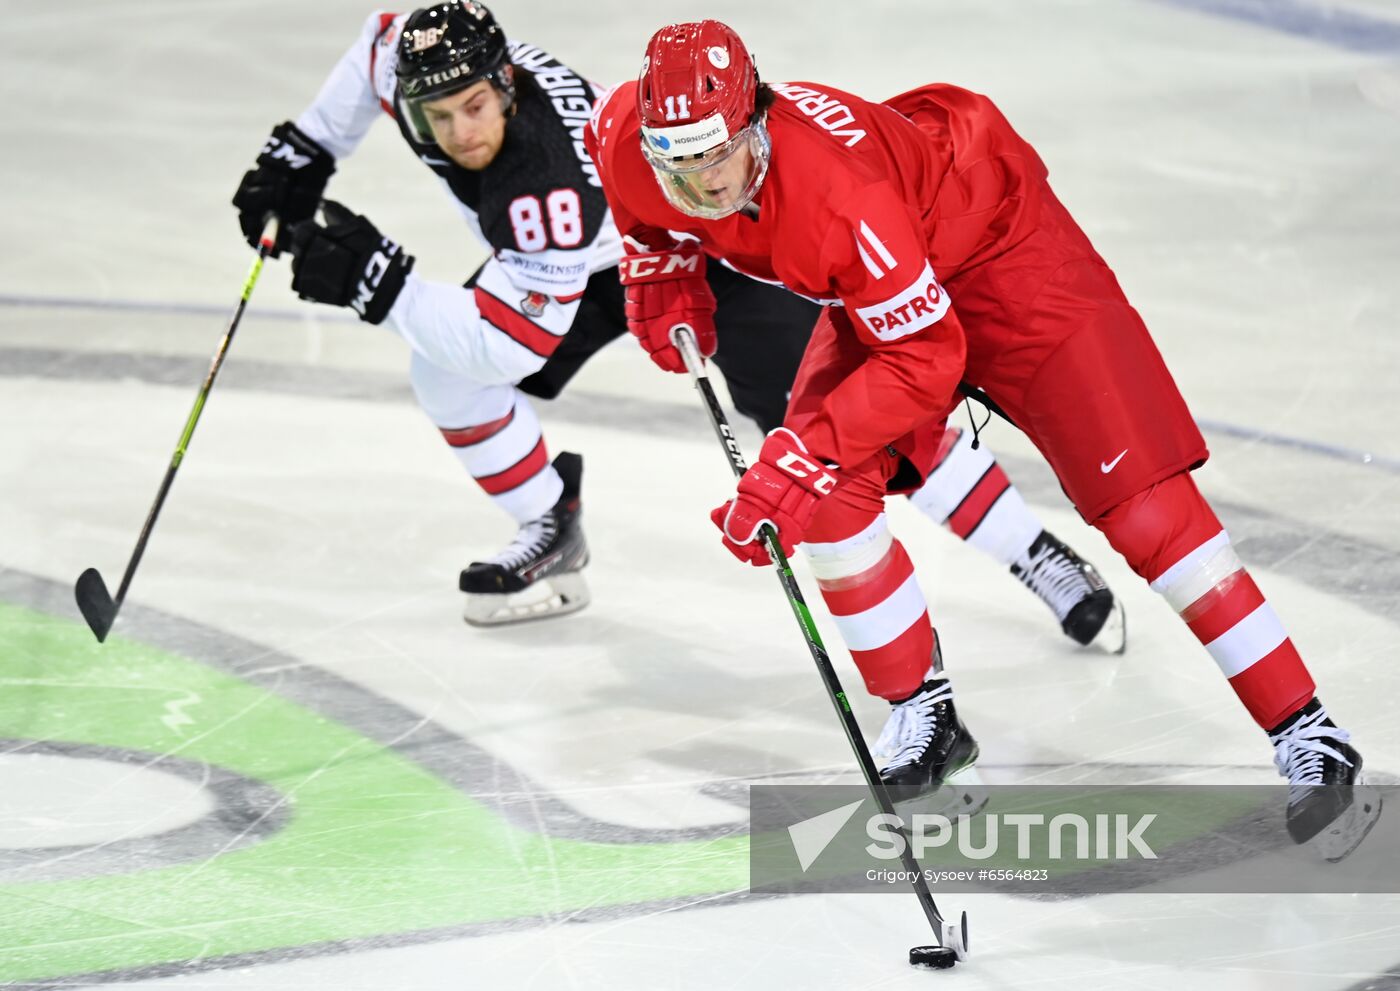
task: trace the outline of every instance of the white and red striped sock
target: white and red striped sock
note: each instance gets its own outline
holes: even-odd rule
[[[912,503],[937,523],[946,525],[953,533],[1007,566],[1022,557],[1044,528],[984,444],[973,450],[971,435],[957,428],[948,428],[938,461],[921,488],[910,496]]]
[[[883,512],[865,529],[850,538],[830,543],[804,543],[801,548],[809,561],[826,604],[871,694],[894,700],[907,697],[921,685],[928,670],[933,650],[933,635],[926,601],[918,584],[912,564],[902,544],[891,535]]]
[[[1187,553],[1150,582],[1152,588],[1165,598],[1209,652],[1253,718],[1265,729],[1272,728],[1314,696],[1315,685],[1282,623],[1236,555],[1224,530]]]
[[[507,410],[490,410],[491,418],[478,423],[455,427],[438,426],[443,436],[471,475],[496,505],[522,524],[540,517],[556,503],[563,491],[563,481],[550,463],[538,418],[525,396],[516,392]]]

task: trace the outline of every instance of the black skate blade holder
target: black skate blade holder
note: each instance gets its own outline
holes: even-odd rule
[[[913,853],[911,839],[886,790],[794,576],[773,527],[764,524],[760,534],[793,613],[869,789],[880,812],[900,822],[899,831],[903,839],[901,859],[926,918],[938,942],[931,946],[914,946],[909,952],[909,964],[947,970],[968,956],[968,920],[964,911],[957,923],[945,920],[935,904],[922,869]],[[671,328],[669,337],[681,356],[704,405],[712,427],[727,456],[734,475],[740,478],[748,469],[731,428],[711,384],[691,326],[681,322]]]

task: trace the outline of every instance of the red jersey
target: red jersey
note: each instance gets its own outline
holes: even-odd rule
[[[841,344],[867,352],[859,367],[828,393],[817,416],[801,429],[810,450],[829,461],[850,467],[948,409],[962,374],[966,343],[943,282],[1015,244],[1034,230],[1046,168],[987,98],[948,85],[930,85],[877,105],[832,88],[809,83],[773,84],[777,98],[766,119],[773,149],[767,174],[755,199],[757,219],[741,214],[714,221],[682,214],[667,202],[642,154],[635,82],[619,86],[601,100],[585,137],[622,235],[652,249],[669,243],[668,230],[696,236],[710,254],[757,278],[779,282],[795,293],[845,308],[854,338]]]

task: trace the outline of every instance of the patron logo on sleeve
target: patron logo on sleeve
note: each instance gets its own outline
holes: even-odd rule
[[[869,306],[856,308],[856,314],[877,339],[890,342],[927,328],[938,322],[948,311],[950,304],[948,294],[938,283],[930,265],[926,261],[923,270],[908,288],[888,300]]]

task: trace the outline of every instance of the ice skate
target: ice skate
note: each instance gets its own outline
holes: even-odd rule
[[[936,648],[935,662],[923,684],[908,698],[892,703],[891,713],[874,749],[876,754],[888,758],[880,776],[896,802],[906,802],[946,790],[946,794],[935,797],[936,811],[946,814],[976,814],[987,802],[981,790],[981,781],[973,766],[979,754],[978,745],[955,711],[951,686],[942,673],[941,659]]]
[[[563,492],[556,504],[542,516],[521,526],[514,541],[493,557],[471,564],[461,572],[459,587],[466,594],[465,619],[470,625],[491,626],[571,613],[585,607],[591,599],[581,571],[588,561],[588,549],[581,525],[580,489],[582,457],[565,451],[552,462],[564,482]]]
[[[1363,761],[1358,751],[1349,744],[1350,733],[1334,724],[1316,697],[1268,735],[1275,748],[1275,764],[1290,784],[1286,817],[1288,833],[1296,844],[1312,843],[1327,860],[1337,863],[1356,849],[1379,818],[1382,806],[1379,792],[1366,786],[1361,773]]]
[[[1111,654],[1122,654],[1126,645],[1126,627],[1123,607],[1096,569],[1048,531],[1042,530],[1023,557],[1010,566],[1011,573],[1042,600],[1054,613],[1065,635],[1080,645],[1092,645]]]

